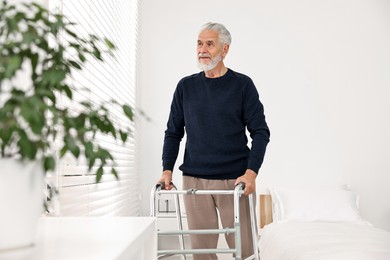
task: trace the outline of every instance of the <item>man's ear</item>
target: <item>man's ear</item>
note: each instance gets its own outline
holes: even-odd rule
[[[229,50],[229,48],[230,46],[226,44],[223,46],[222,55],[224,59],[227,54]]]

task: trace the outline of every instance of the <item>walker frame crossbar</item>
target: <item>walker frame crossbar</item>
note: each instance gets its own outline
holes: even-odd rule
[[[153,186],[150,198],[150,215],[153,217],[158,217],[156,209],[157,195],[165,194],[169,194],[174,196],[176,211],[176,217],[178,226],[178,230],[172,231],[157,231],[157,236],[162,236],[177,235],[179,239],[180,249],[174,250],[157,250],[158,259],[174,255],[181,255],[181,258],[185,260],[187,254],[234,254],[236,260],[242,260],[241,243],[241,231],[239,205],[239,198],[244,193],[245,183],[239,183],[234,190],[199,190],[195,189],[179,190],[173,185],[173,190],[165,190],[165,185],[162,183]],[[185,230],[183,228],[181,212],[180,208],[179,195],[203,195],[207,194],[234,195],[234,227],[218,229]],[[184,235],[189,235],[192,234],[234,234],[235,238],[235,248],[215,249],[185,249],[184,240]],[[246,259],[247,260],[254,259],[259,260],[259,253],[257,247],[257,225],[256,223],[253,199],[253,195],[249,194],[249,200],[250,216],[254,254]]]

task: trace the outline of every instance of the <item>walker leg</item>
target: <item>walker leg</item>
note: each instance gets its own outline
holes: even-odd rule
[[[235,258],[236,260],[240,260],[242,259],[241,246],[241,233],[240,224],[239,222],[234,224],[235,228],[235,243],[236,251]]]
[[[150,202],[150,216],[152,217],[156,217],[156,195],[157,191],[161,189],[160,185],[154,185],[151,191]]]
[[[257,229],[257,225],[255,216],[253,196],[251,193],[249,196],[250,217],[251,221],[252,238],[254,254],[255,260],[259,260],[259,252],[257,248],[257,236],[258,232]]]
[[[235,244],[236,250],[235,259],[237,260],[241,260],[242,258],[241,237],[240,218],[240,211],[239,200],[241,195],[238,190],[242,189],[243,191],[243,186],[239,184],[239,185],[236,186],[234,194],[234,217],[235,237]]]
[[[175,199],[176,216],[177,220],[178,228],[180,231],[183,231],[183,227],[181,213],[180,203],[178,194],[176,194],[174,195]],[[179,234],[179,242],[181,250],[183,250],[185,249],[184,236],[182,233],[180,236]],[[182,253],[181,258],[182,259],[186,260],[186,255]]]

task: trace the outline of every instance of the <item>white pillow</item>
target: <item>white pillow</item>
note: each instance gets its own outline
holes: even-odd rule
[[[358,204],[358,197],[356,193],[346,190],[323,188],[298,189],[290,188],[274,188],[270,190],[273,203],[274,222],[299,221],[319,221],[342,222],[361,222],[362,220],[359,213]]]
[[[272,214],[273,222],[278,223],[276,222],[282,221],[281,210],[281,202],[277,195],[277,191],[282,190],[320,190],[318,189],[325,190],[349,190],[349,185],[343,184],[344,185],[339,184],[341,185],[323,185],[319,186],[319,185],[316,186],[298,185],[281,186],[270,188],[269,189],[270,194],[272,198]]]

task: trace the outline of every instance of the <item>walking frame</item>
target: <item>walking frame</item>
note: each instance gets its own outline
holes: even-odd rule
[[[173,190],[165,190],[165,183],[155,184],[151,191],[150,204],[150,215],[153,217],[158,217],[156,209],[157,195],[166,194],[170,194],[174,196],[176,212],[176,217],[178,226],[178,230],[170,231],[157,231],[157,236],[177,235],[179,239],[180,250],[158,250],[157,253],[158,259],[174,255],[181,255],[181,259],[187,260],[186,255],[189,254],[230,254],[230,253],[234,254],[236,260],[242,260],[241,243],[241,234],[239,202],[239,198],[244,193],[245,183],[239,183],[234,190],[198,190],[194,189],[184,190],[179,190],[173,185]],[[179,194],[188,195],[200,195],[211,194],[234,195],[234,227],[217,229],[184,230],[183,229],[183,225],[180,207],[179,198]],[[191,234],[234,234],[235,238],[235,248],[215,249],[185,249],[184,236]],[[254,260],[259,260],[259,251],[257,248],[257,227],[254,208],[253,195],[249,194],[249,200],[250,216],[252,237],[254,254],[244,260],[256,259]]]

